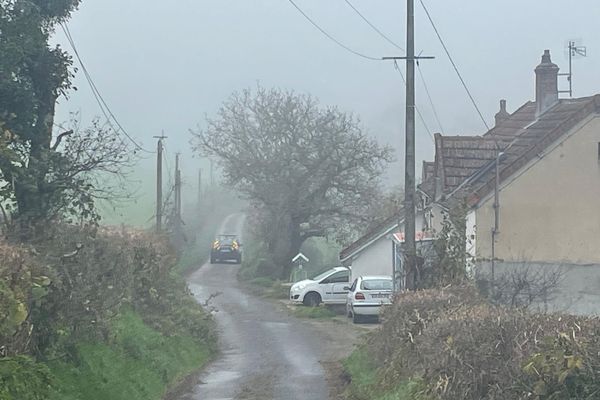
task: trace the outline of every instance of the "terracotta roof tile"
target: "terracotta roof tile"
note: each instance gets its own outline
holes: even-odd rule
[[[570,130],[578,123],[593,113],[600,113],[600,95],[576,99],[563,99],[520,132],[504,150],[504,156],[500,165],[500,177],[501,181],[509,177],[516,172]],[[471,190],[471,203],[475,203],[493,190],[495,183],[495,168],[491,169],[485,173],[481,174],[468,183]]]

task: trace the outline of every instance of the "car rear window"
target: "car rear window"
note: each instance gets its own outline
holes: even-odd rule
[[[367,280],[363,280],[361,283],[361,290],[392,290],[392,283],[391,279],[369,279]]]

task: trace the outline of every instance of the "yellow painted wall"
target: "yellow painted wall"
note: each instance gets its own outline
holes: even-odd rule
[[[521,171],[505,183],[500,192],[500,232],[497,237],[496,248],[496,258],[507,261],[533,261],[583,264],[588,263],[600,263],[600,164],[598,155],[600,138],[600,115],[575,130],[572,134],[540,159],[525,172]],[[484,202],[476,212],[477,232],[477,258],[491,259],[491,231],[494,219],[493,200],[492,196]]]

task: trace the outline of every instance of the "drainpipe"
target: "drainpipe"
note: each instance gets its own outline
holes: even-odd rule
[[[500,184],[499,168],[500,160],[504,153],[503,152],[499,152],[496,158],[495,167],[495,174],[494,201],[493,207],[494,209],[494,226],[491,233],[492,238],[491,249],[492,253],[491,266],[491,280],[492,284],[491,289],[493,294],[495,287],[495,262],[496,258],[495,251],[495,245],[496,237],[499,232],[499,213],[500,209],[499,196],[499,182]]]

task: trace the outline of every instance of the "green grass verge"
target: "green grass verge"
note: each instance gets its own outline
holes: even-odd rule
[[[338,315],[326,306],[312,307],[298,306],[293,308],[292,314],[297,317],[303,318],[320,319],[327,319],[334,318]]]
[[[81,343],[77,345],[78,359],[75,363],[53,362],[48,365],[55,382],[50,400],[160,400],[168,389],[191,373],[199,369],[209,361],[214,350],[206,344],[199,343],[190,336],[165,336],[146,325],[137,314],[127,311],[115,320],[111,334],[113,338],[109,344],[93,343]]]
[[[400,382],[394,388],[388,389],[382,388],[378,381],[377,372],[377,365],[370,357],[367,350],[362,346],[356,350],[344,361],[343,365],[345,370],[351,377],[351,381],[344,394],[344,398],[350,400],[427,400],[421,393],[423,390],[423,384],[418,380],[413,380]]]

